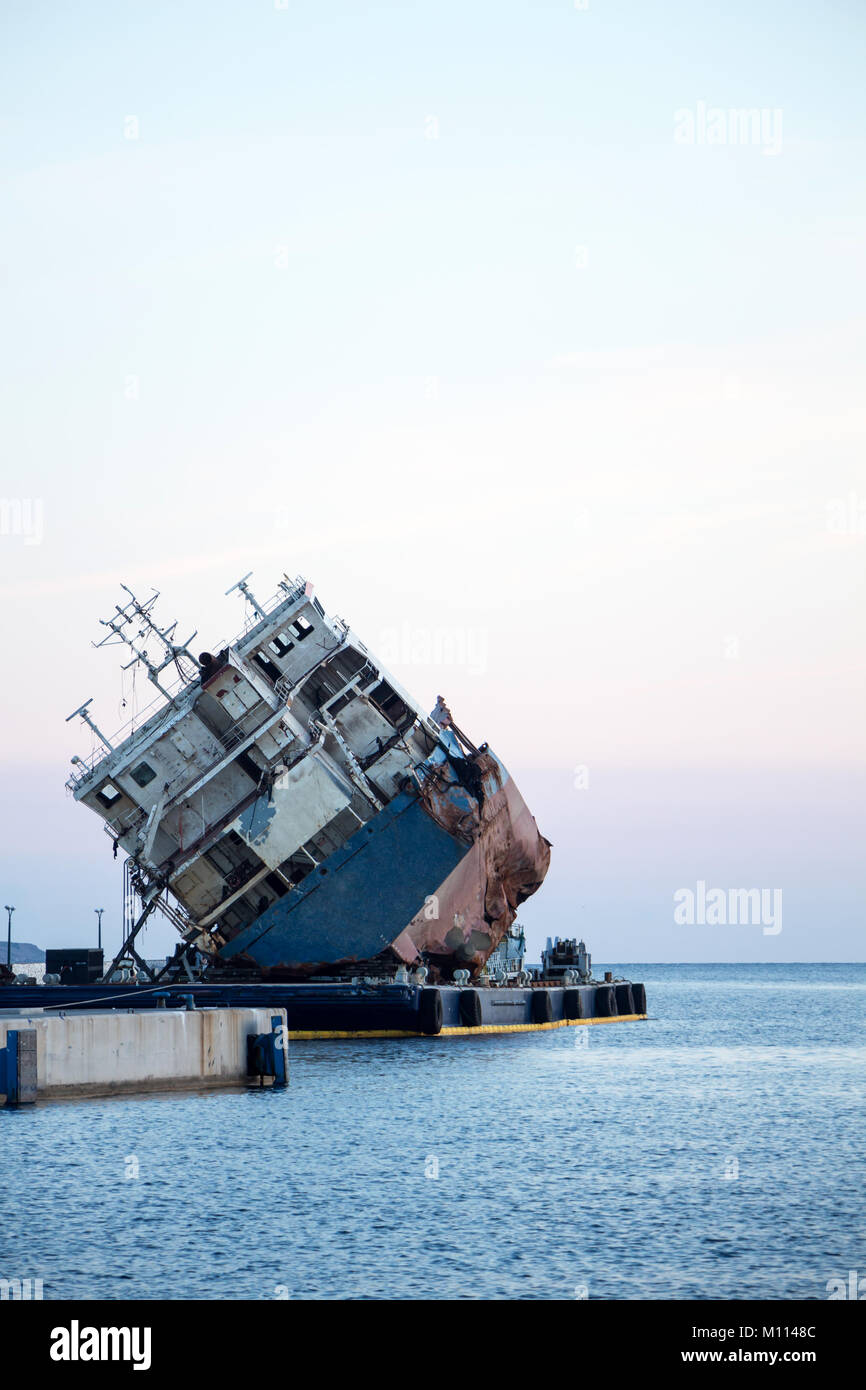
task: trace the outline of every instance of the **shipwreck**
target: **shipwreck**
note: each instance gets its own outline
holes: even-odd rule
[[[428,714],[398,683],[342,619],[328,616],[307,580],[283,578],[273,599],[259,604],[245,577],[232,587],[245,599],[247,620],[239,637],[195,656],[188,640],[176,642],[176,624],[160,628],[153,615],[158,593],[142,601],[127,587],[98,645],[122,643],[157,690],[155,703],[110,741],[100,732],[87,701],[74,712],[91,730],[94,746],[89,759],[72,758],[71,793],[100,817],[115,851],[125,854],[124,943],[105,979],[124,955],[152,974],[134,946],[139,932],[156,909],[166,914],[181,935],[177,955],[188,975],[285,981],[383,974],[402,966],[424,966],[432,982],[452,980],[458,970],[475,979],[513,924],[519,905],[540,887],[549,866],[550,848],[503,763],[485,743],[476,746],[456,725],[442,696]]]

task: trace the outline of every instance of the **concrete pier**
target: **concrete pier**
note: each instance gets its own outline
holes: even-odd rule
[[[270,1007],[77,1011],[63,1014],[38,1009],[0,1012],[0,1065],[0,1105],[10,1101],[234,1086],[258,1079],[265,1085],[287,1075],[287,1034],[285,1009]],[[261,1074],[261,1062],[250,1060],[277,1053],[276,1078]],[[23,1093],[16,1096],[13,1069],[17,1063]],[[247,1040],[264,1039],[256,1048]]]

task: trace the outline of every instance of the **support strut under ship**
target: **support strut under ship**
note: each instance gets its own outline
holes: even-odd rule
[[[123,642],[159,692],[155,707],[110,742],[93,722],[89,700],[77,710],[99,744],[89,760],[73,759],[73,796],[99,814],[115,848],[127,854],[126,875],[140,908],[127,922],[124,945],[105,975],[108,980],[121,956],[131,957],[150,975],[133,942],[154,909],[166,914],[182,936],[179,957],[207,967],[209,977],[228,970],[274,981],[391,970],[401,964],[426,967],[432,981],[449,981],[459,969],[475,979],[512,925],[519,905],[539,888],[548,869],[550,848],[506,769],[485,743],[478,748],[456,727],[443,700],[427,715],[341,619],[328,617],[307,581],[283,579],[273,599],[260,605],[248,586],[249,574],[237,584],[251,615],[240,637],[198,657],[175,640],[175,624],[161,629],[152,617],[157,594],[142,602],[127,588],[100,644]]]

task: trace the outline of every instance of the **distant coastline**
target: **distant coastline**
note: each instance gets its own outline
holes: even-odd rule
[[[11,944],[11,961],[12,965],[23,964],[44,963],[45,953],[43,949],[30,942],[13,942]],[[5,964],[7,959],[5,942],[0,942],[0,959]]]

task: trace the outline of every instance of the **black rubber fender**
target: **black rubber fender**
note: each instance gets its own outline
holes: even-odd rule
[[[616,1000],[613,987],[609,985],[601,985],[596,988],[594,1003],[594,1017],[609,1017],[616,1016],[617,1012]]]
[[[563,1015],[566,1020],[581,1019],[585,1017],[584,1004],[584,997],[582,991],[578,989],[564,989],[563,994]]]
[[[461,989],[459,997],[459,1013],[461,1024],[467,1027],[479,1027],[482,1022],[482,1010],[481,1001],[478,991],[473,989]]]
[[[640,983],[631,985],[634,1004],[634,1012],[637,1014],[646,1014],[646,992],[644,984]]]
[[[550,992],[544,988],[539,990],[533,990],[531,1000],[531,1019],[534,1024],[552,1022],[553,1012]]]
[[[443,1025],[443,1009],[441,993],[439,989],[431,987],[421,989],[418,1009],[419,1021],[422,1033],[431,1036],[439,1035]]]
[[[250,1034],[247,1038],[247,1076],[263,1076],[271,1074],[272,1069],[269,1064],[266,1035],[256,1035]]]
[[[628,1015],[636,1013],[631,985],[628,983],[621,983],[614,986],[618,1014],[623,1016]]]

